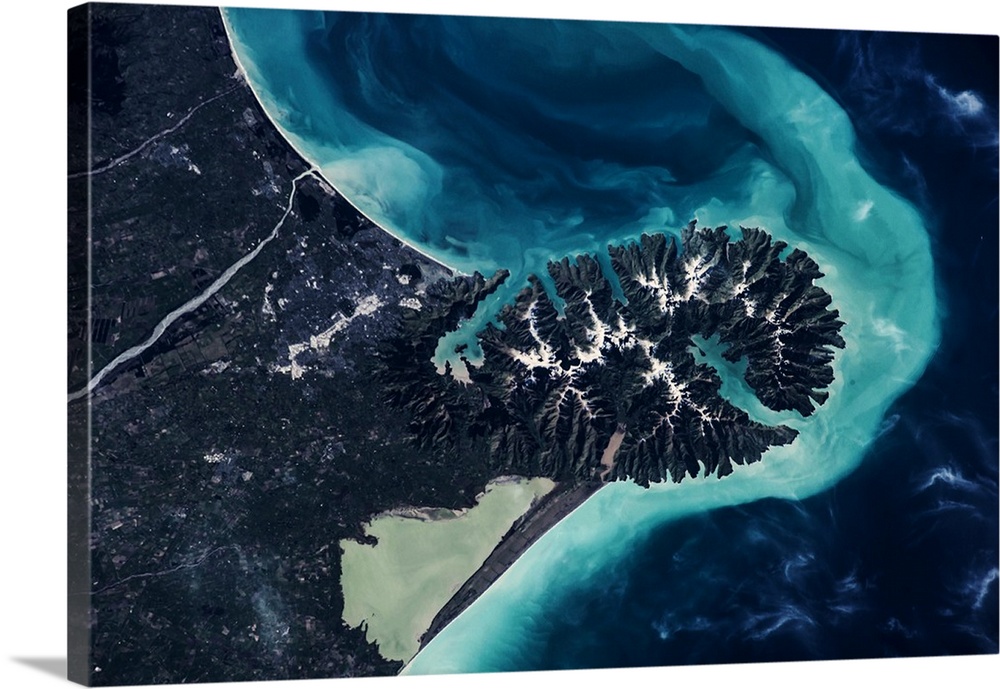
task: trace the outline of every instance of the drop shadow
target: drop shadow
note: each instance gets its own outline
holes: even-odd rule
[[[67,679],[67,657],[14,657],[12,660],[40,671],[46,674],[52,675],[62,679]]]

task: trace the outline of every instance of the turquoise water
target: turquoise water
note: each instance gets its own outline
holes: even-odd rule
[[[626,483],[607,486],[539,541],[483,596],[411,662],[405,672],[426,673],[515,669],[515,660],[561,592],[614,576],[615,567],[655,529],[680,518],[768,497],[802,499],[830,486],[857,467],[890,404],[919,378],[939,342],[939,310],[929,238],[921,218],[913,207],[871,178],[858,161],[852,124],[833,98],[783,58],[745,35],[719,28],[629,24],[382,17],[228,9],[225,14],[236,53],[266,110],[298,150],[371,219],[424,252],[463,271],[510,268],[513,278],[456,338],[467,338],[533,272],[544,272],[544,261],[626,240],[645,230],[674,229],[696,216],[702,224],[757,225],[813,256],[826,274],[820,283],[840,310],[847,346],[835,359],[836,376],[828,402],[808,419],[770,412],[769,418],[800,430],[798,439],[728,477],[643,488]],[[751,410],[748,388],[730,383],[726,390],[734,404]]]

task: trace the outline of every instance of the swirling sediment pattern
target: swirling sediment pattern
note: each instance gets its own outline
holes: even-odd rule
[[[468,341],[534,273],[545,279],[545,261],[582,252],[606,255],[606,246],[698,219],[703,225],[758,226],[814,258],[825,275],[819,282],[840,312],[847,347],[837,354],[829,401],[812,416],[776,415],[800,434],[793,444],[771,449],[761,463],[742,468],[726,478],[657,485],[647,490],[627,483],[607,486],[538,542],[494,586],[414,659],[406,670],[414,673],[518,669],[518,649],[538,641],[538,623],[566,591],[601,577],[654,529],[676,519],[770,497],[801,499],[830,486],[858,466],[889,405],[918,379],[939,341],[938,308],[930,243],[920,215],[909,204],[874,180],[858,162],[853,125],[836,101],[781,56],[741,33],[711,27],[226,10],[233,46],[266,110],[294,145],[358,208],[392,233],[440,260],[467,272],[508,268],[513,275],[454,339]],[[737,385],[729,401],[744,408],[752,406],[742,395]]]

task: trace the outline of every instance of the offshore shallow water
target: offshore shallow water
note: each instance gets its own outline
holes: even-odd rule
[[[879,116],[853,123],[841,103],[782,56],[796,41],[778,32],[760,38],[719,28],[576,22],[507,21],[252,10],[225,10],[234,47],[264,107],[290,140],[341,192],[373,220],[423,251],[464,271],[510,268],[513,278],[452,340],[467,339],[546,261],[636,237],[642,231],[674,230],[696,216],[702,224],[759,225],[817,259],[845,326],[829,402],[808,420],[779,414],[801,437],[724,479],[641,488],[620,483],[606,487],[543,538],[479,600],[412,661],[407,672],[422,673],[983,651],[996,651],[996,401],[994,353],[967,392],[944,404],[942,390],[979,362],[953,359],[966,344],[942,346],[928,377],[887,416],[891,405],[919,380],[940,345],[942,319],[970,340],[969,322],[985,316],[996,342],[994,236],[984,250],[986,285],[949,283],[971,275],[954,269],[970,236],[941,237],[949,229],[909,155],[891,157],[896,141],[885,135],[877,182],[858,159],[855,129],[877,144],[893,122],[860,92],[860,112]],[[965,105],[971,117],[995,107],[995,94],[985,102],[926,80],[945,104]],[[953,532],[963,534],[964,555],[948,573],[933,546],[956,548]],[[751,409],[748,389],[729,380],[726,389],[733,403]],[[885,184],[889,180],[920,201],[922,213]],[[996,137],[978,144],[996,160]],[[957,134],[941,145],[968,149]],[[963,135],[984,133],[964,121]],[[969,289],[984,303],[967,306]]]

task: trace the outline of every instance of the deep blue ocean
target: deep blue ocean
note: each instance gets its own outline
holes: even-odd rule
[[[603,247],[649,230],[675,230],[695,216],[704,224],[759,225],[817,259],[846,326],[830,401],[813,418],[776,418],[800,429],[800,439],[722,481],[692,481],[645,491],[634,486],[610,485],[541,540],[493,588],[413,660],[407,672],[545,669],[982,653],[998,652],[998,38],[774,29],[734,30],[607,23],[512,21],[242,10],[225,11],[234,48],[266,110],[290,140],[350,201],[392,233],[460,271],[511,269],[511,281],[454,338],[467,340],[547,260],[585,251],[604,258]]]

